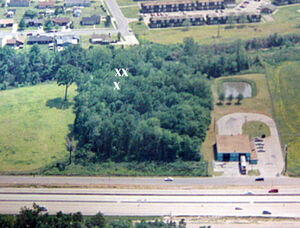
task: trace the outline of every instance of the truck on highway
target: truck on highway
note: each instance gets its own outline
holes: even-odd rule
[[[240,170],[241,174],[244,175],[246,174],[246,156],[245,155],[241,155],[240,158],[240,164],[239,162]]]

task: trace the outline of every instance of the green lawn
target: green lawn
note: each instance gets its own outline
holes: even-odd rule
[[[128,6],[130,7],[125,7],[121,8],[122,11],[125,17],[130,18],[138,18],[139,16],[139,7],[135,6]]]
[[[117,0],[118,5],[121,6],[133,5],[133,4],[137,5],[137,2],[133,0]]]
[[[256,137],[260,137],[264,134],[266,137],[269,136],[270,136],[270,130],[268,126],[265,123],[257,121],[250,121],[246,123],[242,126],[243,134],[245,134],[249,136],[249,139]]]
[[[265,22],[248,24],[243,28],[239,28],[236,26],[231,29],[226,29],[226,25],[220,25],[220,38],[215,38],[218,33],[218,26],[216,25],[192,27],[187,31],[185,31],[181,28],[148,29],[145,25],[140,25],[135,22],[131,26],[136,34],[138,34],[141,39],[163,44],[170,44],[182,42],[185,37],[193,37],[198,42],[204,44],[211,44],[223,42],[231,42],[240,39],[248,39],[260,37],[265,37],[271,34],[277,33],[281,34],[296,33],[300,33],[300,20],[299,22],[300,14],[298,11],[300,8],[299,4],[286,7],[280,8],[274,16],[274,22]]]
[[[64,87],[58,87],[56,83],[51,83],[3,91],[0,92],[0,124],[1,128],[0,135],[0,172],[3,173],[28,171],[38,169],[54,162],[65,158],[68,154],[65,148],[65,137],[69,131],[69,127],[73,122],[75,117],[72,111],[71,105],[62,107],[64,94]],[[72,102],[75,95],[75,85],[69,88],[69,101]]]
[[[271,67],[268,68],[268,78],[270,82],[271,92],[273,96],[275,112],[280,132],[282,145],[288,144],[288,171],[289,175],[296,176],[300,176],[300,107],[300,94],[299,90],[300,82],[300,62],[287,62],[280,64],[277,68]]]

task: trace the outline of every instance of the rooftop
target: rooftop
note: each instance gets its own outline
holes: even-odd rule
[[[233,136],[229,135],[218,135],[216,136],[217,148],[218,152],[225,153],[241,153],[239,152],[249,153],[251,152],[250,143],[247,135],[237,135]]]

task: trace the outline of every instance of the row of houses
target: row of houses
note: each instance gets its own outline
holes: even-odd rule
[[[197,1],[189,0],[179,0],[177,1],[154,1],[141,3],[141,12],[144,13],[148,13],[169,12],[185,11],[204,10],[210,10],[223,9],[228,5],[232,4],[234,5],[235,4],[235,0],[195,0]]]
[[[64,5],[67,7],[79,6],[86,7],[90,7],[91,5],[91,4],[90,0],[65,0]],[[29,7],[30,3],[30,0],[11,0],[8,2],[8,6],[11,7]],[[54,8],[55,6],[55,0],[47,0],[43,1],[39,1],[37,7],[41,9],[50,8]]]
[[[224,24],[229,23],[229,17],[233,17],[231,21],[235,21],[237,23],[245,23],[242,20],[243,16],[250,23],[256,22],[260,22],[261,20],[261,15],[256,13],[251,13],[253,14],[236,14],[230,15],[210,14],[205,16],[198,14],[200,15],[191,15],[169,16],[154,16],[150,18],[149,27],[153,28],[174,27],[185,26],[185,22],[188,21],[191,26],[203,25],[206,24],[210,25],[215,24]]]

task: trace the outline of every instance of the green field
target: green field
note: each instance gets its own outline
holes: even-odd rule
[[[280,64],[277,68],[271,67],[268,68],[268,78],[270,83],[271,91],[273,98],[277,122],[278,123],[281,137],[282,147],[286,144],[288,145],[288,174],[292,176],[300,176],[300,107],[300,93],[299,89],[300,81],[300,62],[287,62]]]
[[[139,7],[137,6],[133,6],[135,5],[121,8],[122,11],[124,16],[128,18],[138,18],[139,16]]]
[[[15,173],[39,169],[59,160],[65,159],[68,153],[65,148],[65,136],[69,133],[69,128],[73,122],[75,117],[71,107],[73,99],[76,93],[75,86],[70,87],[69,92],[69,104],[66,105],[63,101],[64,93],[64,87],[58,87],[56,83],[51,83],[3,91],[0,92],[0,124],[1,128],[0,135],[0,173],[6,173],[13,172]]]
[[[158,43],[165,44],[177,43],[182,42],[185,37],[193,37],[198,42],[204,44],[213,44],[223,42],[231,42],[240,39],[248,39],[268,36],[275,33],[281,34],[296,33],[300,33],[300,21],[299,23],[300,13],[296,10],[300,10],[300,5],[293,5],[291,6],[281,7],[275,15],[272,15],[274,21],[265,21],[258,23],[247,24],[245,27],[241,28],[237,26],[231,29],[227,29],[225,24],[220,26],[220,38],[216,38],[218,31],[218,26],[216,25],[192,27],[187,31],[182,28],[148,29],[143,22],[142,26],[136,22],[132,22],[131,26],[136,34],[142,39]]]

